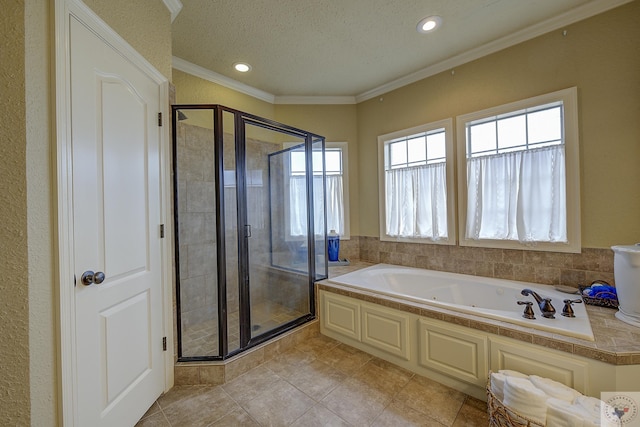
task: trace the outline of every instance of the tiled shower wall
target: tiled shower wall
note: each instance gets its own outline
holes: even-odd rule
[[[216,248],[213,156],[211,130],[179,123],[177,129],[178,152],[177,161],[178,186],[176,190],[178,194],[176,210],[179,222],[179,260],[181,313],[183,326],[188,326],[215,318],[217,309],[216,280]]]
[[[480,276],[524,281],[544,284],[574,286],[583,285],[587,286],[596,280],[603,280],[614,285],[613,253],[610,249],[584,248],[580,254],[466,247],[409,243],[401,243],[381,241],[375,237],[354,236],[349,240],[340,241],[340,257],[376,263],[383,263]]]
[[[188,326],[217,317],[217,299],[215,211],[215,187],[213,134],[211,129],[179,123],[177,128],[178,138],[178,189],[178,216],[179,222],[181,311],[183,326]],[[267,155],[280,147],[266,142],[246,139],[247,168],[262,177],[254,177],[256,182],[249,182],[247,189],[248,214],[252,224],[251,256],[253,264],[260,266],[268,264],[269,244],[268,225],[264,219],[268,217],[269,193],[266,188],[268,164]],[[234,183],[225,184],[225,206],[230,208],[226,213],[227,297],[229,312],[238,311],[238,268],[235,215],[236,189]],[[254,269],[252,263],[252,303],[256,304],[264,299],[267,279],[263,269]],[[225,165],[233,165],[235,158],[233,135],[224,133]]]

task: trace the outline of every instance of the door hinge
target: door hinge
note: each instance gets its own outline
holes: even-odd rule
[[[159,112],[158,115],[158,126],[163,126],[162,116],[162,112]]]
[[[162,342],[163,351],[167,351],[167,338],[165,337],[163,337]]]
[[[160,238],[164,238],[165,236],[165,226],[166,225],[162,224],[160,226]]]

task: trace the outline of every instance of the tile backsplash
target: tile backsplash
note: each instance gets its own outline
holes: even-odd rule
[[[383,263],[465,274],[524,281],[544,284],[574,286],[583,285],[587,286],[596,280],[603,280],[614,285],[613,253],[610,249],[590,248],[583,248],[580,254],[467,247],[410,243],[402,243],[381,241],[376,237],[352,236],[350,240],[340,241],[340,257],[375,263]]]

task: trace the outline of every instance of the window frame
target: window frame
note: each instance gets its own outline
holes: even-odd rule
[[[458,210],[459,242],[460,246],[559,252],[574,253],[581,253],[580,177],[579,162],[579,137],[577,87],[571,87],[566,89],[462,115],[456,116],[458,188]],[[467,185],[467,135],[466,128],[468,123],[495,116],[499,116],[526,109],[553,103],[561,101],[563,106],[565,159],[566,197],[567,214],[567,243],[561,242],[538,242],[526,243],[510,240],[482,239],[466,239],[467,203],[468,190]]]
[[[456,201],[455,190],[455,164],[453,134],[453,118],[444,119],[378,136],[378,170],[379,224],[379,240],[393,242],[423,243],[445,245],[455,245],[457,240],[455,206]],[[435,130],[445,128],[445,152],[447,203],[447,239],[416,238],[391,236],[386,233],[386,193],[385,146],[391,141],[397,139]]]
[[[325,150],[330,149],[339,149],[341,152],[341,168],[342,174],[343,196],[344,231],[340,236],[340,240],[350,240],[350,224],[349,193],[349,183],[348,142],[325,142]],[[285,149],[300,145],[300,143],[286,142],[282,144]],[[285,174],[292,174],[289,163],[285,167]],[[286,220],[289,224],[289,216],[288,209],[285,209]],[[290,239],[295,240],[292,236],[288,235]],[[328,233],[331,230],[327,230]]]

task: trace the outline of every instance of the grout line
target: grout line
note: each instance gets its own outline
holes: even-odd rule
[[[234,401],[240,410],[244,411],[250,419],[254,421],[256,424],[261,425],[258,421],[254,419],[250,412],[245,409],[243,405],[230,395],[221,385],[218,386],[232,401]],[[225,416],[230,414],[236,410],[234,408],[234,410],[226,414],[225,415]],[[217,420],[216,421],[216,422],[223,418],[224,418],[224,416]]]
[[[165,420],[169,427],[172,427],[171,423],[168,419],[166,415],[162,409],[160,409],[160,412]]]

